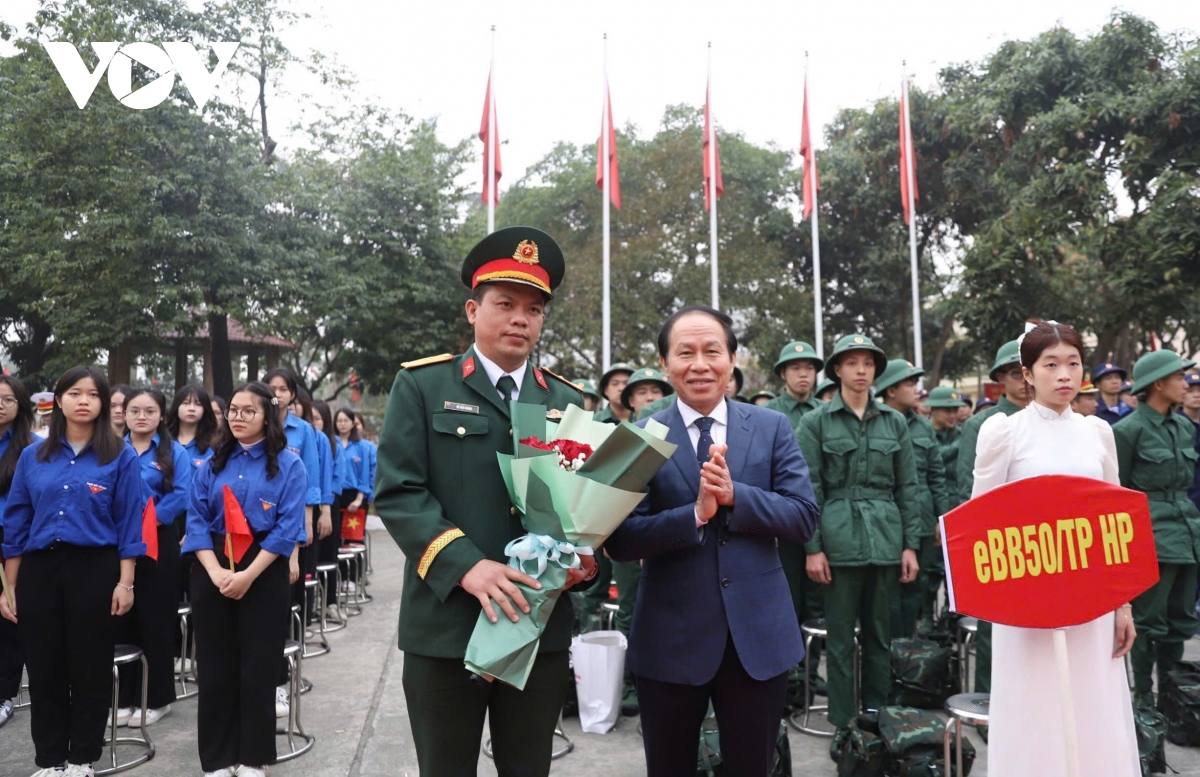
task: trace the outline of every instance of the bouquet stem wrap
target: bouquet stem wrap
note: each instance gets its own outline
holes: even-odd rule
[[[464,665],[473,672],[523,689],[537,655],[541,636],[566,583],[568,570],[581,568],[580,556],[592,555],[641,501],[651,480],[677,447],[665,441],[667,427],[651,420],[644,430],[626,422],[618,426],[593,421],[590,413],[571,405],[557,424],[545,418],[546,407],[512,402],[510,406],[515,439],[570,440],[591,445],[594,452],[575,474],[560,468],[556,454],[518,443],[515,455],[497,454],[510,499],[522,514],[522,523],[528,534],[510,542],[505,550],[510,565],[536,578],[543,587],[538,591],[517,583],[531,610],[516,623],[503,618],[493,625],[481,611],[466,653]]]

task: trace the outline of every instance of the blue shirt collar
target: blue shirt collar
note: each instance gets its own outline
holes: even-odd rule
[[[262,458],[265,454],[265,437],[254,444],[247,447],[238,442],[238,451],[253,458]]]

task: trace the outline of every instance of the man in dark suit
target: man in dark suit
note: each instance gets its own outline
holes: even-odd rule
[[[605,544],[614,561],[643,560],[642,575],[626,661],[636,679],[649,777],[694,775],[700,728],[711,700],[717,717],[724,771],[728,777],[767,777],[785,701],[788,671],[804,657],[801,636],[777,548],[778,539],[804,544],[813,533],[819,516],[806,465],[787,418],[780,413],[726,399],[723,392],[732,375],[737,344],[728,315],[704,306],[687,306],[666,320],[657,340],[661,360],[679,400],[651,417],[669,427],[668,441],[678,445],[672,460],[655,475],[647,497]]]

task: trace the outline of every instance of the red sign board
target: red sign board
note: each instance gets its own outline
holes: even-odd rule
[[[1030,628],[1057,628],[1082,624],[1114,610],[1150,588],[1160,579],[1147,495],[1096,479],[1062,475],[1047,475],[1015,481],[987,492],[942,516],[940,522],[950,610],[994,623]]]

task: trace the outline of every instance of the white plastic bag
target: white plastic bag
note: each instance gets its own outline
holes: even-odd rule
[[[578,699],[580,721],[583,732],[603,734],[611,730],[619,717],[623,687],[625,654],[628,642],[620,631],[595,631],[574,637],[570,649]]]

